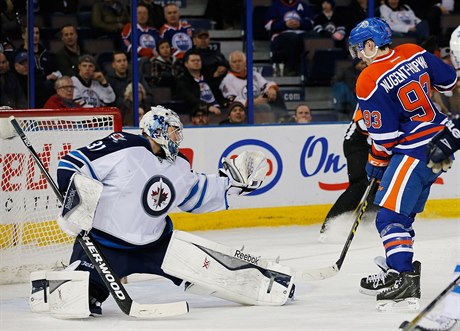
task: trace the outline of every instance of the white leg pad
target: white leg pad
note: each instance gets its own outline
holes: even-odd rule
[[[30,276],[31,286],[32,286],[31,290],[31,294],[29,298],[29,304],[32,312],[40,313],[49,312],[49,289],[48,282],[46,276],[47,271],[43,270],[31,272]]]
[[[283,266],[276,262],[262,259],[256,255],[243,252],[182,231],[174,231],[161,268],[167,273],[192,283],[186,291],[191,293],[208,294],[238,303],[249,305],[282,305],[286,303],[294,283],[294,271],[289,267]]]
[[[51,271],[46,274],[49,284],[49,312],[53,317],[62,319],[85,318],[90,317],[89,302],[89,296],[88,292],[89,286],[89,272],[85,271]]]

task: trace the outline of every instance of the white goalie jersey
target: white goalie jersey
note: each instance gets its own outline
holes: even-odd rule
[[[118,132],[110,135],[87,146],[70,152],[60,161],[57,172],[59,189],[64,193],[68,186],[71,176],[77,172],[101,182],[104,187],[94,216],[93,227],[110,235],[134,245],[143,245],[156,241],[161,235],[166,225],[167,214],[177,207],[186,212],[198,213],[215,211],[227,209],[227,191],[229,184],[228,178],[214,175],[197,174],[191,170],[189,162],[184,158],[179,156],[174,163],[169,162],[154,155],[147,139],[139,135],[135,135],[123,132]]]

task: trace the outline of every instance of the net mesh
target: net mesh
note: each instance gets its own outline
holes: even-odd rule
[[[28,280],[31,271],[59,267],[68,263],[74,239],[68,236],[60,230],[56,222],[56,218],[59,212],[60,204],[49,184],[20,138],[16,136],[11,139],[0,139],[0,283],[24,282]],[[22,117],[18,114],[14,114],[35,150],[55,182],[58,161],[71,150],[88,144],[93,141],[103,137],[120,128],[117,114],[92,114],[72,116],[61,113],[34,117]],[[4,113],[0,121],[7,121]]]

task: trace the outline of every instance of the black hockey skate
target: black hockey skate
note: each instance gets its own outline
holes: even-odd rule
[[[374,261],[381,270],[380,272],[376,274],[370,275],[361,279],[359,291],[364,294],[371,295],[376,295],[386,289],[390,288],[394,284],[396,280],[399,276],[398,272],[392,269],[387,266],[386,261],[384,257],[379,256],[379,257],[374,258]]]
[[[90,315],[93,316],[102,316],[102,313],[101,302],[100,302],[96,299],[94,297],[90,297],[89,301],[89,305]]]
[[[420,286],[420,262],[416,261],[412,264],[414,264],[415,271],[411,272],[401,272],[391,287],[377,294],[377,310],[381,311],[394,310],[406,310],[415,311],[420,309],[419,300],[421,295]]]

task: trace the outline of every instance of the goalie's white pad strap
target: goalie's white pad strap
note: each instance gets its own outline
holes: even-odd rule
[[[32,312],[40,313],[49,311],[49,289],[48,282],[46,278],[46,270],[41,270],[39,271],[31,272],[30,276],[31,286],[31,294],[29,298],[29,305]]]
[[[76,173],[72,177],[67,190],[61,211],[57,221],[63,231],[70,235],[75,236],[82,230],[88,231],[92,228],[93,220],[96,209],[103,187],[102,183]]]
[[[272,261],[265,260],[256,255],[243,252],[182,231],[174,231],[161,268],[167,273],[185,280],[200,287],[199,293],[205,293],[208,288],[211,295],[243,304],[252,305],[283,305],[287,300],[293,285],[293,272],[291,268]],[[195,292],[192,285],[189,292]]]
[[[89,271],[51,271],[46,273],[49,285],[49,313],[54,317],[62,319],[85,318],[90,317],[89,302],[89,296],[88,292],[89,286]]]

